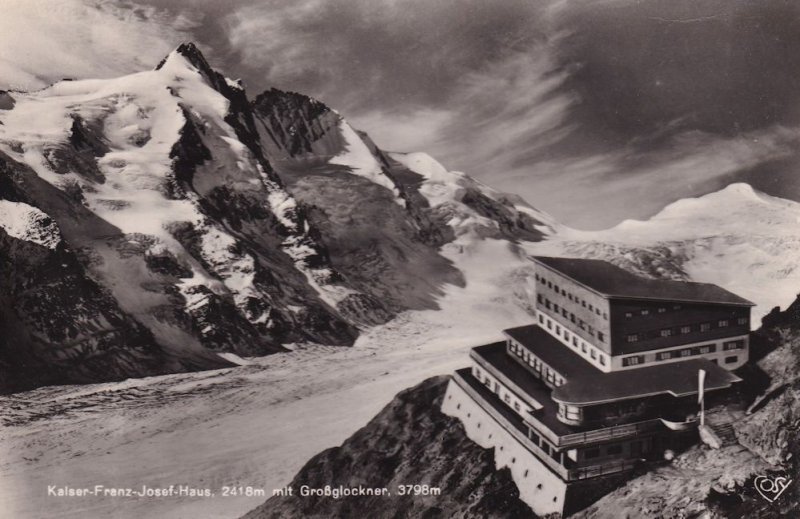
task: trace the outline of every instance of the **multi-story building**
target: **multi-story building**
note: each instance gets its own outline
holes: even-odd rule
[[[694,442],[700,371],[704,372],[703,392],[706,401],[725,397],[726,390],[741,379],[731,372],[748,361],[751,302],[714,285],[679,281],[645,279],[600,260],[536,257],[535,262],[536,324],[504,330],[505,341],[474,348],[471,352],[472,367],[457,371],[448,387],[442,410],[461,419],[469,436],[483,447],[494,447],[498,466],[509,466],[523,499],[539,514],[571,512],[598,497],[622,479],[642,460],[662,458],[666,450],[679,448]]]

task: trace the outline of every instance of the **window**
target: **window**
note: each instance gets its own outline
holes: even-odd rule
[[[729,341],[731,342],[727,342],[723,343],[723,351],[727,351],[734,350],[743,349],[744,345],[743,341]]]
[[[605,366],[606,364],[606,359],[605,355],[600,355],[599,360],[601,365]]]
[[[540,277],[537,272],[535,275],[535,280],[538,281],[540,280]]]
[[[540,323],[544,323],[544,318],[542,314],[539,314],[538,318]]]
[[[737,362],[738,360],[738,356],[729,356],[724,359],[725,364],[732,364]]]
[[[639,335],[637,334],[628,334],[626,337],[626,342],[630,343],[639,341]]]
[[[728,327],[729,325],[729,321],[727,320],[719,320],[718,323],[718,327],[722,328],[724,327]]]
[[[560,310],[559,304],[553,303],[553,308],[556,314],[558,314]]]
[[[558,325],[555,326],[556,335],[560,335],[561,331],[561,327]]]
[[[711,327],[711,324],[709,323],[701,323],[700,326],[700,330],[701,332],[705,332],[710,331]]]
[[[570,313],[570,318],[571,322],[576,323],[576,318],[574,314],[575,313]]]
[[[581,348],[583,353],[586,353],[587,351],[587,347],[586,343],[582,343],[582,347]]]
[[[565,415],[567,419],[576,420],[580,420],[581,418],[580,408],[576,406],[568,405],[566,407],[566,411]]]
[[[673,305],[672,309],[675,310],[680,310],[682,308],[681,305]]]
[[[566,308],[562,308],[562,314],[564,318],[567,318],[568,316],[568,312]]]
[[[666,308],[664,307],[659,307],[657,310],[658,313],[664,313],[666,312]]]
[[[505,393],[503,399],[506,404],[510,403],[510,395],[507,393]]]
[[[672,330],[670,329],[664,329],[660,330],[660,336],[663,337],[668,337],[672,336]]]
[[[573,345],[576,347],[578,347],[578,341],[577,337],[573,336],[572,339]]]
[[[588,333],[592,336],[594,336],[594,332],[595,332],[594,328],[590,325],[588,327]]]
[[[584,454],[585,459],[590,459],[594,458],[599,457],[600,453],[600,452],[599,448],[594,448],[590,449],[587,449]]]
[[[561,290],[561,294],[564,296],[568,295],[567,294],[566,290],[562,288]]]
[[[583,307],[586,307],[587,305],[585,300],[582,300],[581,302]]]
[[[551,309],[551,304],[549,299],[545,298],[545,306],[547,309]]]
[[[557,294],[560,293],[560,288],[557,284],[553,284],[553,287],[555,291]]]
[[[605,342],[605,336],[603,332],[598,332],[598,339],[603,342]]]
[[[647,309],[642,309],[640,312],[640,313],[642,316],[646,316],[649,315],[649,310]]]
[[[564,333],[564,339],[568,341],[569,341],[570,337],[570,336],[567,330],[565,328]]]
[[[623,357],[622,362],[623,366],[629,366],[641,364],[644,362],[644,355],[636,355],[638,356]]]
[[[633,315],[632,312],[625,312],[625,318],[632,318]]]
[[[680,350],[680,356],[683,357],[687,357],[692,355],[692,350],[689,348],[685,349]]]
[[[571,293],[569,295],[568,293],[568,298],[571,302],[573,299],[573,297]]]
[[[700,346],[698,350],[699,354],[705,354],[710,353],[716,349],[712,350],[712,346],[715,346],[713,345],[702,345],[704,346]]]
[[[603,312],[602,316],[604,320],[608,320],[608,314],[605,312]]]
[[[662,361],[671,359],[673,355],[673,351],[669,351],[665,352],[660,352],[656,354],[656,360]]]
[[[741,317],[737,318],[737,324],[740,325],[744,325],[748,324],[749,319],[746,317]]]
[[[542,295],[541,294],[537,294],[537,302],[540,304],[544,304],[544,300]]]
[[[611,445],[606,448],[606,451],[607,455],[618,455],[622,453],[623,449],[621,444],[617,444],[615,445]]]
[[[592,359],[596,359],[597,357],[597,353],[595,349],[592,349],[590,353]]]
[[[687,334],[691,332],[691,326],[683,326],[681,327],[680,328],[680,333],[683,334]]]
[[[592,304],[589,304],[588,307],[590,311],[594,311],[594,308]]]
[[[548,280],[547,283],[548,288],[552,289],[553,287],[553,286],[552,282]]]
[[[514,403],[514,407],[515,411],[520,412],[521,409],[520,406],[519,402],[515,401]]]
[[[548,329],[552,329],[552,321],[549,319],[547,319],[547,327]]]

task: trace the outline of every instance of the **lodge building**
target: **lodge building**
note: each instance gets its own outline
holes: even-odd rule
[[[749,354],[750,302],[715,285],[681,281],[644,279],[603,261],[567,258],[535,257],[535,324],[504,330],[505,341],[472,348],[471,366],[457,371],[448,386],[441,410],[462,420],[469,437],[484,447],[494,447],[497,465],[509,467],[523,498],[537,514],[568,513],[584,506],[624,478],[643,460],[663,458],[664,451],[694,443],[699,386],[698,373],[704,371],[703,393],[706,402],[725,397],[731,387],[741,380],[732,371],[746,364]]]

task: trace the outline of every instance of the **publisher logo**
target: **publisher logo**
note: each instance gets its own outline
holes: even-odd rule
[[[776,501],[788,487],[792,480],[785,477],[779,477],[757,476],[754,481],[754,485],[759,494],[765,499],[771,503]]]

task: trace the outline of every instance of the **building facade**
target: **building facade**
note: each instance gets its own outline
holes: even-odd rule
[[[608,263],[595,260],[539,257],[535,259],[536,323],[504,331],[505,341],[473,348],[470,367],[457,371],[448,387],[442,410],[461,420],[471,438],[485,447],[494,447],[498,465],[509,466],[523,498],[538,514],[569,513],[605,491],[643,460],[661,458],[667,449],[680,449],[696,440],[695,422],[699,389],[698,372],[705,371],[704,394],[707,401],[725,397],[726,391],[740,380],[732,371],[747,363],[749,351],[749,320],[751,303],[715,285],[641,278]]]

